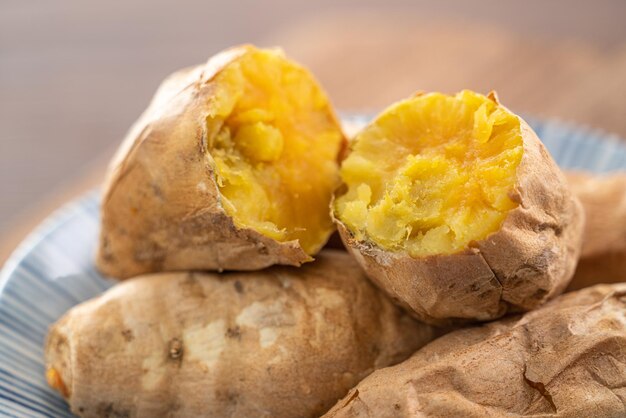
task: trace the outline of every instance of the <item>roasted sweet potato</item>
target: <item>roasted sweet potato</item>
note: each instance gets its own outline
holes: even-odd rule
[[[584,217],[580,204],[572,194],[563,175],[531,128],[520,118],[501,105],[493,93],[487,97],[468,91],[463,91],[453,96],[438,93],[420,94],[390,106],[355,136],[340,171],[344,186],[338,190],[333,206],[334,216],[344,243],[376,284],[419,319],[435,324],[499,318],[506,313],[535,309],[564,290],[573,274],[580,249]]]
[[[49,383],[67,399],[73,412],[83,417],[312,417],[321,415],[352,387],[372,371],[401,361],[434,337],[434,329],[416,321],[396,307],[366,279],[360,268],[346,252],[324,251],[316,261],[299,268],[277,266],[262,271],[215,274],[205,273],[165,273],[148,275],[122,282],[100,297],[75,307],[51,328],[45,349]]]
[[[324,417],[331,418],[366,417],[371,418],[408,417],[623,417],[626,413],[626,284],[601,285],[566,294],[525,316],[508,318],[482,326],[455,331],[430,343],[404,362],[375,372],[360,383]]]
[[[572,189],[582,203],[586,216],[586,221],[580,258],[573,278],[568,289],[573,290],[600,283],[626,282],[626,173],[616,173],[600,175],[591,173],[579,172],[567,172],[566,174]]]
[[[117,278],[125,278],[149,272],[180,270],[255,270],[275,264],[298,265],[311,260],[335,229],[328,210],[332,194],[338,183],[338,157],[345,140],[328,99],[309,71],[289,60],[278,50],[259,50],[249,45],[227,50],[211,58],[206,64],[177,72],[164,81],[149,107],[131,129],[111,164],[104,186],[102,206],[102,223],[97,265],[104,274]]]

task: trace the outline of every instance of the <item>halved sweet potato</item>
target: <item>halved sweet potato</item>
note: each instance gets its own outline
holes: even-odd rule
[[[333,210],[344,243],[361,264],[371,279],[399,303],[420,319],[432,323],[444,323],[461,320],[488,320],[500,317],[509,311],[525,311],[535,308],[564,290],[573,273],[580,248],[583,216],[580,204],[571,193],[561,172],[530,127],[520,118],[501,105],[493,93],[487,97],[468,91],[463,91],[453,96],[438,93],[420,94],[391,106],[360,132],[351,143],[349,154],[342,164],[341,175],[344,185],[336,195]]]
[[[97,265],[103,273],[120,279],[147,272],[196,269],[213,270],[255,270],[274,264],[298,265],[311,260],[335,229],[327,209],[338,182],[338,156],[345,140],[328,99],[309,71],[289,60],[278,50],[261,50],[251,46],[243,46],[223,51],[203,65],[175,73],[162,84],[150,106],[132,128],[113,161],[104,188],[102,207],[102,226]]]

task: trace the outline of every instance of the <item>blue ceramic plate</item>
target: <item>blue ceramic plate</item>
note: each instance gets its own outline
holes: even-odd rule
[[[68,407],[61,397],[47,386],[44,376],[43,346],[47,328],[71,307],[99,294],[112,285],[111,281],[103,278],[94,268],[93,259],[98,233],[98,192],[91,192],[57,211],[30,235],[19,247],[0,272],[0,415],[15,417],[71,417]],[[621,142],[617,137],[553,121],[531,120],[530,123],[562,168],[584,169],[599,172],[626,170],[626,142]],[[363,116],[349,116],[343,119],[354,126],[363,124],[367,118]]]

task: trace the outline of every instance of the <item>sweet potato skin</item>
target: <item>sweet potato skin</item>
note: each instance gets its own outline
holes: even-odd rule
[[[402,417],[471,417],[530,416],[553,417],[624,417],[626,377],[626,284],[614,285],[601,285],[566,294],[540,308],[521,317],[510,317],[478,327],[455,331],[436,340],[419,350],[405,362],[375,372],[360,383],[323,417],[332,418],[363,417],[373,418]]]
[[[356,264],[346,252],[325,250],[316,261],[299,268],[277,266],[258,272],[222,273],[161,273],[124,281],[100,297],[75,307],[51,328],[45,350],[47,367],[58,372],[69,394],[68,400],[73,412],[83,417],[99,417],[109,410],[109,416],[140,417],[194,417],[198,416],[261,417],[311,417],[321,415],[361,379],[376,369],[404,360],[416,349],[434,338],[435,329],[414,320],[396,307],[368,281]]]
[[[626,281],[626,174],[622,172],[601,175],[582,172],[565,172],[573,192],[577,195],[583,206],[586,216],[586,222],[584,231],[582,248],[577,268],[568,290],[574,290],[600,283],[613,283]]]
[[[510,197],[520,205],[510,211],[500,229],[483,240],[471,243],[469,248],[459,253],[416,258],[402,252],[387,251],[370,242],[357,240],[340,220],[335,219],[339,232],[346,247],[360,263],[370,278],[396,302],[422,321],[439,325],[477,320],[482,321],[496,319],[510,312],[528,311],[537,307],[564,291],[573,274],[580,250],[584,216],[580,203],[572,194],[563,175],[531,128],[520,118],[524,149],[522,160],[517,170],[518,181]]]
[[[250,51],[252,47],[244,45],[223,51],[210,59],[206,64],[178,71],[165,80],[159,88],[149,107],[131,129],[110,165],[103,189],[101,232],[95,264],[103,274],[120,279],[151,272],[185,270],[256,270],[276,264],[297,266],[313,258],[302,249],[298,241],[279,242],[252,229],[237,227],[222,206],[214,172],[212,158],[206,148],[208,104],[216,91],[215,78],[226,65]],[[332,119],[337,119],[329,106],[326,110]]]

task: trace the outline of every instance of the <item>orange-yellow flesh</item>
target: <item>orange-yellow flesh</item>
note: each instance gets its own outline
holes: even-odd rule
[[[524,151],[519,119],[513,114],[487,97],[468,91],[463,91],[454,96],[435,93],[414,97],[398,103],[385,110],[376,120],[356,136],[350,155],[342,164],[341,175],[348,191],[336,200],[334,209],[337,216],[358,239],[372,242],[385,249],[408,252],[413,257],[454,253],[466,248],[470,242],[481,240],[499,229],[508,212],[517,206],[509,197],[516,183],[516,172]]]
[[[207,118],[208,148],[214,161],[218,185],[224,208],[239,227],[251,228],[280,242],[298,240],[307,254],[315,254],[326,241],[333,228],[328,209],[333,191],[339,180],[337,158],[343,136],[325,95],[307,70],[289,61],[279,51],[250,49],[244,55],[227,65],[215,78],[216,92],[211,105],[211,115]]]
[[[59,373],[56,369],[52,368],[48,368],[46,372],[46,380],[49,386],[56,390],[65,398],[69,398],[69,392],[61,377]]]

